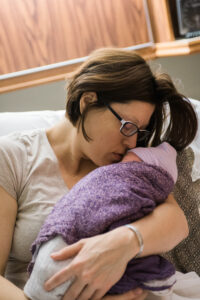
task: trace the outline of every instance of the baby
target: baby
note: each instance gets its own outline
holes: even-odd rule
[[[57,251],[66,246],[76,242],[81,239],[99,234],[134,221],[152,212],[155,206],[165,201],[168,195],[172,190],[177,179],[176,152],[174,148],[165,142],[156,147],[138,148],[130,150],[123,159],[122,162],[97,168],[78,182],[64,197],[57,202],[41,229],[37,238],[32,246],[32,259],[28,269],[31,275],[24,288],[25,293],[31,300],[52,300],[61,299],[71,283],[73,279],[64,283],[50,292],[46,292],[43,288],[44,282],[57,272],[70,263],[72,259],[65,261],[53,261],[50,256],[51,253]],[[129,290],[139,287],[149,290],[156,294],[168,293],[175,282],[175,269],[167,260],[158,255],[154,255],[145,257],[132,259],[128,264],[125,272],[121,279],[110,289],[108,293],[113,294],[121,294]]]

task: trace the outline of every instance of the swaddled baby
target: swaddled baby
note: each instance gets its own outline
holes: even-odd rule
[[[90,237],[105,232],[134,221],[150,213],[159,204],[165,201],[168,195],[172,190],[177,178],[176,155],[176,150],[165,142],[156,147],[138,148],[130,150],[121,162],[97,168],[82,179],[62,198],[57,202],[49,216],[47,218],[32,246],[32,259],[28,269],[31,275],[25,286],[24,291],[29,298],[35,300],[49,300],[62,299],[71,282],[71,280],[64,283],[50,292],[46,292],[43,288],[44,282],[55,273],[65,267],[72,260],[64,261],[53,261],[50,257],[51,253],[76,242],[82,238]],[[158,254],[145,257],[132,259],[128,264],[125,272],[121,279],[110,289],[108,293],[113,294],[121,294],[132,289],[139,287],[152,291],[155,293],[168,292],[175,282],[175,270],[172,264]]]

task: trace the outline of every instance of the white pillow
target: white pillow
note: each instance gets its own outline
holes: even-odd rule
[[[19,131],[32,129],[37,128],[47,128],[53,125],[57,122],[64,118],[65,113],[63,109],[59,111],[41,111],[19,112],[10,112],[0,113],[0,136],[5,135],[13,131]],[[195,138],[193,142],[188,146],[192,148],[195,158],[191,176],[193,181],[195,181],[200,178],[200,125],[199,129]],[[198,120],[199,125],[200,123],[200,101],[195,100],[190,98],[190,100],[197,114]]]
[[[46,128],[50,127],[61,120],[65,116],[65,112],[64,110],[61,110],[57,111],[41,111],[19,112],[6,112],[0,113],[0,136],[8,134],[14,131],[20,131],[38,128]]]

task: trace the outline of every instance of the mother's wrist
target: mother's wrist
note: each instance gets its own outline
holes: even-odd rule
[[[143,252],[144,248],[144,244],[142,235],[137,227],[134,226],[130,224],[126,224],[125,227],[129,228],[134,234],[136,236],[139,246],[139,250],[137,254],[136,254],[134,258],[136,258],[140,257]]]
[[[122,232],[124,240],[125,238],[126,247],[126,251],[127,261],[129,261],[135,257],[140,251],[140,245],[137,237],[135,233],[126,226],[121,226],[120,229],[123,233]]]

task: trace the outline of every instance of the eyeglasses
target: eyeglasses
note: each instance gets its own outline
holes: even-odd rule
[[[151,132],[147,130],[139,129],[137,125],[130,121],[126,121],[117,114],[116,111],[111,108],[110,105],[106,104],[107,107],[115,116],[121,123],[120,132],[125,136],[129,137],[135,135],[133,134],[138,134],[138,141],[141,141],[146,139],[150,136]]]

